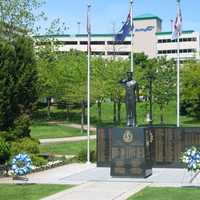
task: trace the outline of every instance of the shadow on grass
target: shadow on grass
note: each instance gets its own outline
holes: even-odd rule
[[[189,119],[191,120],[186,120],[182,122],[184,125],[188,125],[186,124],[190,125],[191,124],[196,125],[200,125],[200,119]]]
[[[183,186],[180,188],[193,189],[200,189],[200,186],[194,185],[189,185],[187,186]]]
[[[43,110],[39,110],[39,111],[33,113],[33,117],[32,115],[33,121],[33,127],[34,125],[47,126],[56,125],[56,123],[60,124],[61,123],[74,123],[81,124],[81,117],[80,113],[76,112],[70,112],[70,113],[67,117],[66,114],[64,111],[51,112],[51,116],[50,119],[47,115],[47,112]],[[118,126],[122,127],[126,124],[124,123],[104,122],[98,122],[98,121],[97,117],[93,116],[91,116],[90,120],[92,125],[99,127],[111,127]],[[52,123],[50,122],[56,122],[54,123],[50,124]],[[87,122],[84,123],[87,124]]]

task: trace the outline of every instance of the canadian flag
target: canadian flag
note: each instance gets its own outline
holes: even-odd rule
[[[177,15],[175,20],[174,23],[172,35],[172,40],[177,39],[177,37],[181,35],[182,33],[182,17],[180,5],[180,0],[178,0],[177,3]]]

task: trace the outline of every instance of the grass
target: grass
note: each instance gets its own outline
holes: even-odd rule
[[[81,130],[76,128],[72,128],[67,126],[67,123],[59,122],[53,124],[46,122],[34,122],[32,126],[31,127],[31,137],[38,139],[55,138],[71,137],[78,136],[82,136],[86,135],[86,132],[81,133]],[[91,132],[91,134],[94,134],[94,132]]]
[[[74,108],[70,110],[70,115],[68,116],[68,120],[66,120],[66,109],[59,109],[55,106],[52,106],[52,116],[51,120],[57,121],[57,124],[49,124],[46,115],[46,108],[40,109],[35,114],[34,122],[31,128],[31,136],[38,139],[47,138],[64,137],[75,136],[79,136],[83,135],[79,129],[76,129],[67,127],[67,123],[71,123],[71,122],[80,124],[80,109]],[[98,123],[97,109],[97,105],[95,103],[91,108],[91,124],[94,126],[124,126],[126,119],[125,106],[124,102],[121,106],[121,123],[117,124],[118,123],[113,123],[113,102],[107,102],[102,104],[102,119],[101,123]],[[166,107],[164,111],[164,124],[176,124],[176,102],[172,101]],[[140,101],[137,105],[137,116],[138,126],[147,124],[146,120],[146,116],[148,112],[149,108],[149,104]],[[180,120],[181,122],[181,126],[186,127],[191,127],[200,126],[200,121],[187,116],[181,116]],[[157,104],[153,104],[153,124],[160,124],[160,110]]]
[[[0,184],[0,199],[3,200],[37,200],[53,194],[72,187],[71,185],[54,185],[28,184]]]
[[[164,123],[166,124],[175,125],[176,123],[176,103],[177,102],[173,101],[168,104],[164,110]],[[111,103],[105,103],[103,104],[102,105],[102,125],[114,125],[113,122],[113,104]],[[143,102],[139,102],[138,104],[137,102],[137,121],[138,125],[143,125],[147,124],[146,119],[147,114],[149,109],[149,105]],[[182,126],[187,127],[196,126],[200,126],[200,120],[196,120],[190,117],[186,116],[181,116],[180,118],[181,124]],[[160,110],[158,105],[154,104],[153,105],[153,123],[159,125],[160,123]],[[97,106],[96,104],[91,107],[91,119],[92,123],[96,123],[97,115]],[[121,112],[121,122],[120,126],[124,126],[126,119],[125,105],[123,104],[122,103]]]
[[[71,137],[76,136],[83,136],[83,134],[81,132],[81,130],[75,128],[67,127],[67,124],[58,124],[60,123],[54,124],[42,123],[36,122],[38,123],[34,123],[31,127],[31,136],[34,138],[38,139],[53,138]],[[86,135],[85,133],[84,135]]]
[[[148,187],[143,190],[132,196],[133,197],[128,198],[128,200],[195,200],[199,199],[200,195],[200,191],[199,188],[156,188]]]
[[[86,150],[87,145],[87,141],[80,141],[76,142],[68,142],[55,144],[43,145],[40,146],[40,152],[42,153],[46,153],[62,155],[78,155],[79,152],[84,150],[84,149]],[[94,140],[90,141],[90,146],[91,150],[95,150],[96,148],[96,142],[97,141]]]

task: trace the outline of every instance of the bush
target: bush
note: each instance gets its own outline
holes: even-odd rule
[[[31,124],[30,117],[26,114],[24,114],[20,116],[14,121],[14,130],[12,131],[14,136],[16,137],[14,138],[19,138],[30,137],[30,134],[31,130],[29,128]]]
[[[33,139],[28,138],[24,138],[17,141],[11,143],[11,152],[12,156],[14,156],[20,153],[25,153],[29,155],[30,156],[34,166],[39,166],[46,165],[48,161],[42,157],[38,155],[39,153],[39,142]]]
[[[17,141],[11,143],[11,153],[13,156],[23,152],[29,154],[39,154],[39,142],[36,141],[36,140],[28,138],[24,138],[22,139],[21,139]]]
[[[0,164],[4,164],[3,165],[9,160],[10,156],[10,150],[9,146],[5,141],[5,140],[0,137]]]
[[[80,151],[77,156],[77,159],[82,162],[86,162],[87,160],[87,151],[88,150],[84,149]],[[90,151],[90,161],[92,162],[96,162],[96,154],[95,150],[91,150],[93,151]]]
[[[31,159],[34,166],[42,166],[47,164],[48,162],[48,160],[46,160],[40,156],[36,155],[32,154],[34,155],[31,155]]]

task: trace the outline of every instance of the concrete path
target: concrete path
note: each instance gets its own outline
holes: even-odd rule
[[[75,137],[56,138],[42,139],[39,139],[40,143],[40,144],[44,145],[47,144],[58,143],[69,142],[82,141],[87,140],[87,136],[77,136]],[[93,140],[97,139],[96,138],[96,135],[90,135],[90,139]]]
[[[158,168],[153,168],[153,175],[145,179],[141,178],[114,178],[110,176],[110,168],[97,168],[95,164],[71,164],[67,165],[37,173],[33,173],[27,176],[29,178],[28,183],[53,184],[71,184],[77,186],[46,198],[42,200],[126,200],[130,196],[135,193],[147,186],[162,187],[189,187],[193,186],[200,187],[200,175],[195,179],[193,183],[189,183],[190,180],[193,174],[188,173],[186,169],[180,169]],[[12,178],[0,178],[0,183],[22,183],[22,181],[16,180],[12,180]]]
[[[47,123],[52,124],[61,124],[67,127],[76,128],[77,129],[81,129],[81,124],[77,124],[71,123],[73,124],[67,124],[63,121],[50,121]],[[90,131],[95,132],[96,132],[96,127],[90,126]],[[83,128],[85,130],[87,130],[87,125],[84,125]]]
[[[43,199],[41,200],[125,200],[133,194],[136,193],[147,186],[148,184],[143,183],[123,182],[90,182],[73,188],[70,190],[66,190],[64,191]]]
[[[81,125],[79,124],[64,124],[68,127],[74,128],[81,129]],[[96,132],[96,128],[92,126],[90,126],[90,131],[95,132]],[[84,130],[87,130],[87,125],[85,125],[83,126]]]

